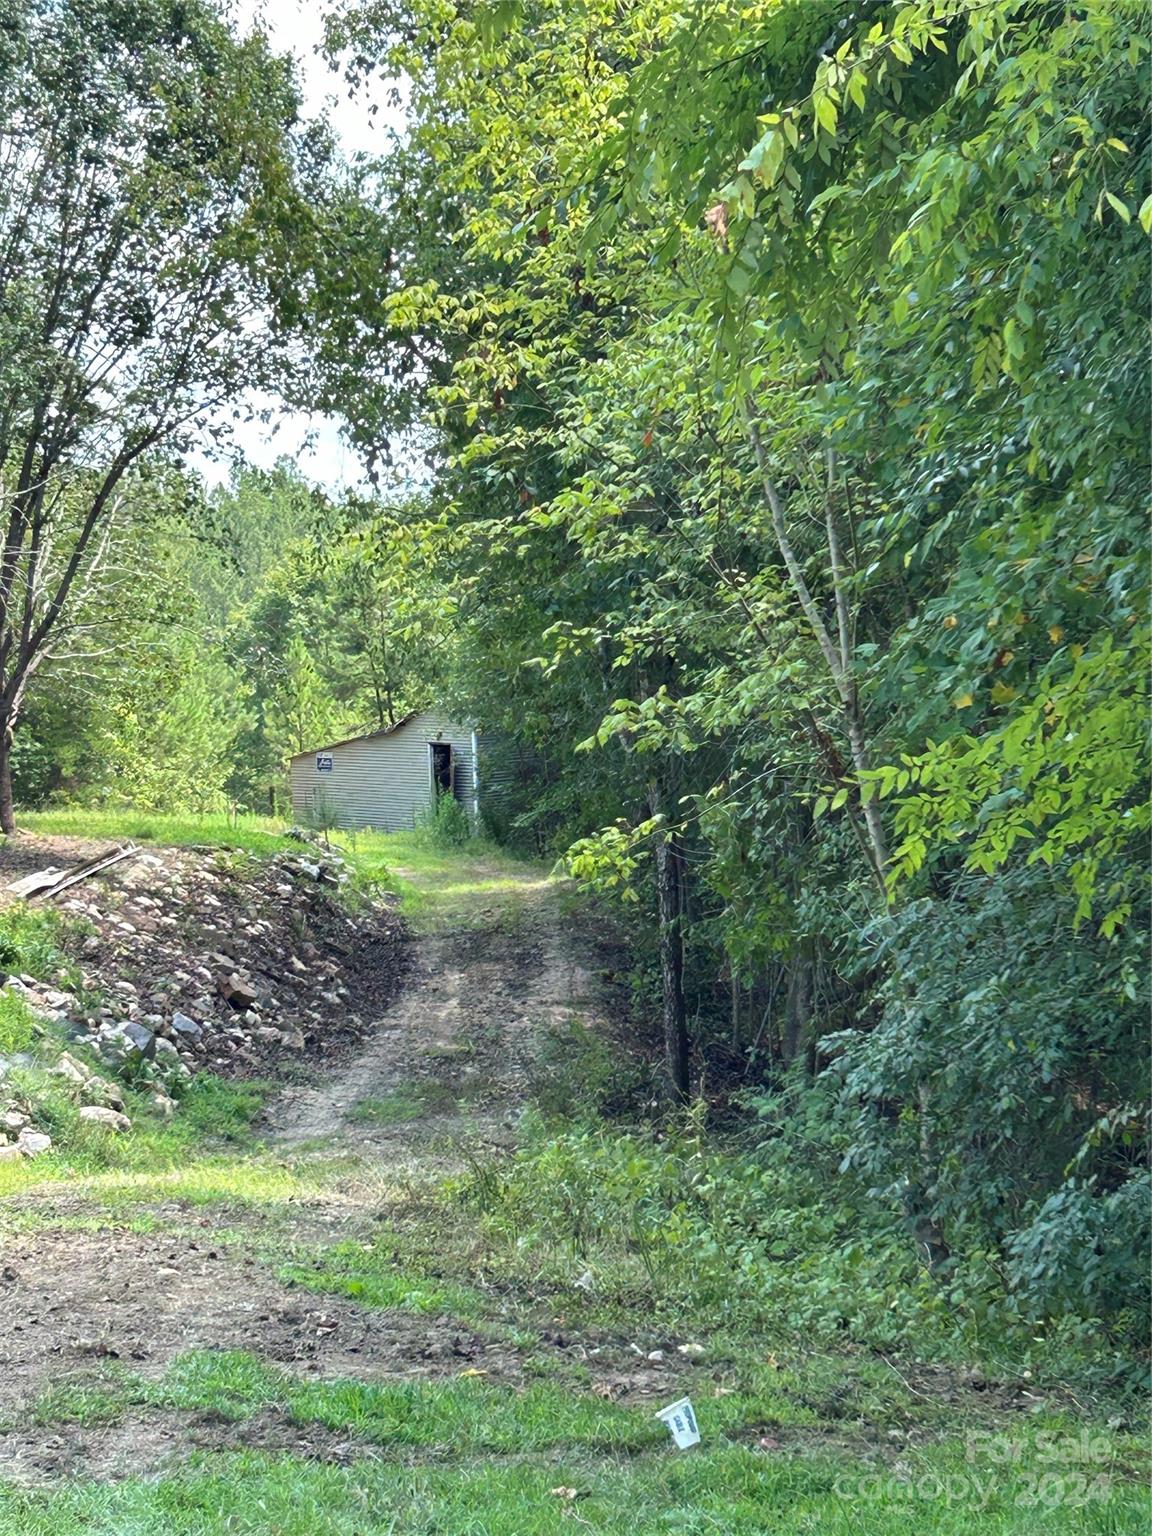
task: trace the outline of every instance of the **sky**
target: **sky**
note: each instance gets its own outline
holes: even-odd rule
[[[323,34],[325,0],[234,0],[230,8],[242,33],[259,23],[277,51],[293,53],[298,62],[306,116],[326,115],[347,157],[359,152],[380,153],[389,129],[399,125],[397,113],[388,106],[383,88],[350,94],[348,86],[318,53]],[[288,410],[272,397],[252,395],[251,404],[274,409],[277,431],[259,421],[236,425],[235,440],[247,459],[260,467],[270,467],[282,456],[292,457],[305,477],[332,491],[364,486],[363,467],[357,455],[341,440],[338,423],[332,418]],[[193,465],[210,484],[229,478],[230,464],[194,454]],[[368,113],[374,97],[380,108],[375,118]]]

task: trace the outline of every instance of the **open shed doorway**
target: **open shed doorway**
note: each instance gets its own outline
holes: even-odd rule
[[[451,743],[434,742],[429,744],[433,795],[437,799],[442,795],[453,795],[453,758]]]

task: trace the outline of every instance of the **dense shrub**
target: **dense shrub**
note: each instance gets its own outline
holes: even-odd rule
[[[433,847],[450,849],[463,847],[476,838],[477,830],[467,810],[451,795],[443,794],[438,796],[426,816],[421,820],[419,829]]]

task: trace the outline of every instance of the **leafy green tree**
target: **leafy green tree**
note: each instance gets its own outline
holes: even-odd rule
[[[297,100],[289,70],[257,35],[239,43],[212,3],[138,0],[111,8],[91,0],[46,5],[30,0],[9,9],[0,59],[0,115],[4,124],[4,172],[0,189],[0,511],[6,523],[0,578],[0,828],[13,830],[10,758],[13,731],[63,615],[98,584],[112,521],[140,495],[160,458],[186,447],[251,385],[272,385],[283,369],[293,316],[284,300],[316,219],[306,188],[322,170],[323,144],[306,142],[295,127]]]
[[[1099,0],[1069,9],[987,0],[924,0],[859,8],[836,0],[534,3],[465,10],[433,4],[355,6],[338,25],[359,61],[410,81],[413,122],[401,170],[452,210],[455,267],[417,239],[390,268],[375,324],[405,327],[436,360],[419,382],[442,458],[433,498],[462,631],[457,689],[541,766],[512,820],[571,850],[572,867],[660,930],[672,1083],[683,1090],[682,1019],[693,1012],[705,1048],[724,983],[732,1037],[772,1074],[792,1062],[839,1085],[840,1152],[903,1206],[935,1268],[956,1248],[994,1244],[1027,1294],[1033,1257],[1036,1305],[1099,1306],[1111,1259],[1068,1281],[1071,1232],[1101,1232],[1135,1210],[1147,1147],[1123,1085],[1140,1062],[1130,928],[1146,919],[1141,852],[1145,823],[1147,360],[1141,320],[1151,217],[1142,14]],[[1089,996],[1107,1027],[1085,1030],[1074,999]],[[1121,1267],[1136,1242],[1130,1225],[1107,1250]],[[1049,946],[1064,945],[1058,977],[1044,974]]]
[[[197,637],[184,632],[150,658],[151,664],[139,680],[144,686],[122,691],[114,702],[112,731],[114,742],[106,757],[106,798],[144,810],[181,810],[199,814],[228,808],[227,786],[236,736],[243,719],[235,701],[235,678],[221,654],[206,653]]]

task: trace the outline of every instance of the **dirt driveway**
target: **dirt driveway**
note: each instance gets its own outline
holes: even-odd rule
[[[369,1380],[433,1377],[473,1366],[494,1379],[519,1380],[518,1356],[445,1317],[427,1318],[305,1292],[277,1275],[260,1217],[242,1207],[206,1214],[184,1197],[165,1200],[161,1178],[153,1198],[136,1205],[131,1226],[101,1217],[101,1180],[72,1189],[53,1182],[9,1200],[0,1279],[0,1476],[35,1482],[83,1473],[114,1476],[164,1463],[183,1443],[164,1414],[133,1413],[126,1428],[56,1425],[50,1435],[31,1422],[44,1395],[123,1368],[142,1379],[158,1379],[175,1357],[191,1349],[243,1350],[296,1373]],[[417,936],[405,987],[350,1051],[284,1087],[265,1107],[266,1152],[291,1168],[340,1157],[356,1174],[293,1200],[272,1245],[326,1246],[371,1238],[379,1215],[381,1182],[434,1174],[453,1164],[461,1143],[510,1143],[540,1034],[576,1017],[592,1022],[599,1007],[597,983],[558,908],[554,891],[534,872],[512,881],[507,899],[466,915],[468,923]],[[279,1432],[264,1421],[201,1430],[201,1443],[276,1445]]]

